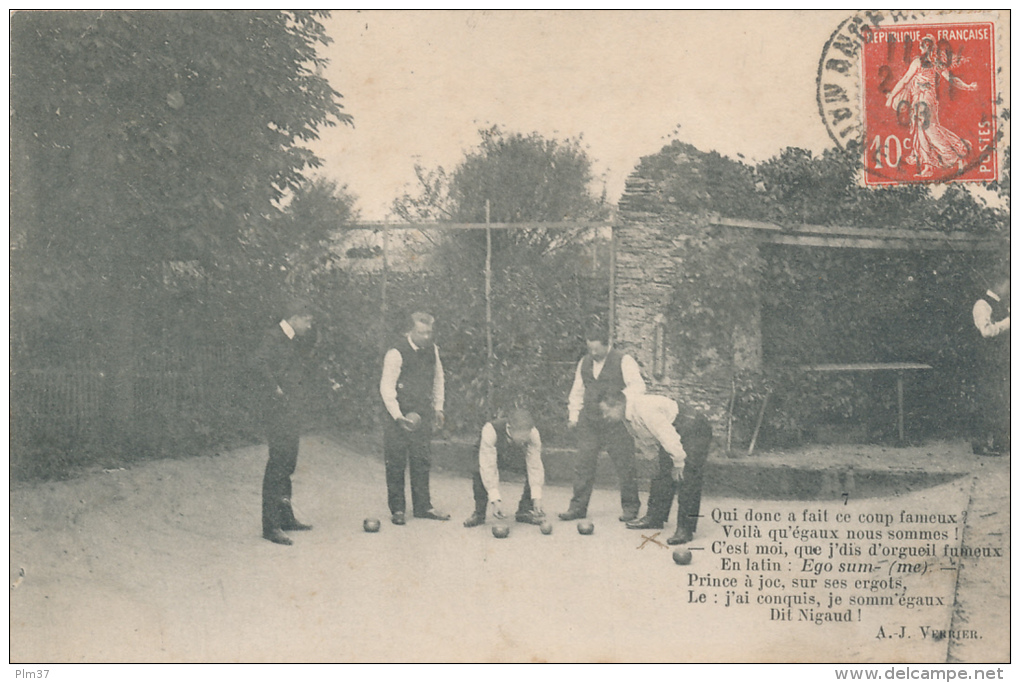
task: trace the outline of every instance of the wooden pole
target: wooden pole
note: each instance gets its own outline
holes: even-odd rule
[[[752,455],[755,447],[757,438],[760,430],[768,401],[771,393],[771,389],[768,389],[764,397],[758,416],[752,439],[748,451],[748,456]]]
[[[485,291],[486,313],[486,338],[487,348],[486,371],[486,409],[491,410],[493,347],[492,334],[491,282],[492,276],[491,262],[492,258],[492,236],[490,224],[490,201],[486,199],[485,207],[486,231]]]

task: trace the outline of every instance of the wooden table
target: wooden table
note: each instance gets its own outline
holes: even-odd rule
[[[799,366],[801,370],[813,372],[862,372],[885,371],[896,371],[897,377],[898,432],[900,441],[904,442],[904,424],[903,377],[905,371],[916,370],[931,370],[932,366],[926,364],[910,362],[891,362],[889,363],[860,363],[807,365]]]

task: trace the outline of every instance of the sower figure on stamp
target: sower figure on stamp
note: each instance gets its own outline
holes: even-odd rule
[[[485,424],[482,429],[473,476],[473,487],[475,511],[464,523],[464,527],[474,527],[485,523],[488,508],[498,520],[504,518],[500,488],[500,474],[509,471],[526,473],[526,483],[515,516],[516,521],[539,525],[546,519],[541,501],[544,479],[541,437],[530,412],[516,407],[507,418],[496,419]]]
[[[312,529],[310,525],[299,522],[294,515],[291,502],[292,490],[291,477],[296,469],[302,416],[305,412],[305,396],[307,389],[305,362],[315,338],[311,334],[314,312],[307,300],[296,299],[288,305],[283,319],[266,332],[255,355],[255,362],[261,386],[263,424],[267,432],[269,456],[264,475],[262,495],[262,515],[263,537],[272,542],[290,546],[293,541],[283,532]]]
[[[620,521],[632,521],[638,517],[640,502],[637,489],[633,439],[622,424],[604,420],[599,410],[599,402],[606,395],[627,389],[634,393],[644,393],[645,385],[636,361],[630,356],[613,349],[609,342],[608,329],[603,326],[593,326],[588,329],[585,336],[588,352],[577,365],[573,385],[568,398],[568,424],[572,429],[576,428],[578,448],[573,495],[568,510],[558,516],[564,521],[585,518],[595,482],[597,461],[600,453],[605,449],[613,461],[619,478],[622,513]]]
[[[982,455],[1000,455],[1010,450],[1010,298],[1010,277],[1002,278],[975,303],[972,310],[973,321],[981,336],[978,342],[978,406],[977,433],[972,443],[973,452]]]
[[[600,403],[601,414],[608,422],[625,424],[645,453],[653,453],[656,446],[658,467],[651,481],[646,516],[626,524],[631,529],[662,529],[667,522],[674,495],[678,498],[677,525],[676,532],[666,541],[671,545],[683,544],[692,540],[700,514],[700,506],[705,463],[708,456],[712,435],[711,425],[705,417],[667,397],[626,392],[616,392],[603,398]]]
[[[433,342],[433,315],[416,311],[409,318],[404,335],[385,353],[379,391],[387,414],[384,418],[384,456],[389,508],[393,524],[402,525],[406,523],[405,473],[409,468],[413,517],[446,521],[451,516],[433,509],[430,494],[431,438],[434,427],[442,428],[445,390],[444,375],[438,348]]]
[[[940,56],[934,35],[928,34],[921,38],[919,45],[920,56],[914,58],[906,72],[887,95],[886,104],[899,113],[905,109],[910,125],[909,131],[912,144],[903,160],[905,164],[919,169],[916,175],[923,178],[932,177],[937,169],[941,171],[957,166],[961,173],[972,145],[945,126],[940,107],[938,88],[940,79],[953,88],[970,91],[977,90],[977,83],[965,83],[950,71],[951,64]]]

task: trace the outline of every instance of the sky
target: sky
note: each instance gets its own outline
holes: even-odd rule
[[[818,112],[814,91],[819,59],[828,38],[846,16],[847,12],[513,11],[380,11],[336,11],[325,23],[333,43],[323,51],[331,63],[323,74],[343,96],[344,109],[353,116],[355,125],[329,128],[310,146],[326,162],[317,173],[346,184],[357,197],[362,220],[386,220],[392,199],[414,187],[414,163],[451,170],[478,141],[477,129],[497,124],[507,130],[559,139],[581,137],[593,162],[598,194],[604,184],[609,200],[615,204],[624,188],[624,181],[642,156],[654,154],[673,138],[733,157],[742,154],[749,162],[770,158],[789,145],[818,152],[832,145]]]

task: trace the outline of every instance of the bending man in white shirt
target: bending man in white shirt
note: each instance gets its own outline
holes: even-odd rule
[[[477,453],[477,465],[473,474],[473,485],[475,512],[464,523],[464,527],[473,527],[486,523],[487,508],[497,520],[505,517],[500,486],[500,472],[526,472],[526,479],[523,492],[515,516],[516,521],[540,525],[546,518],[541,502],[544,483],[544,472],[541,437],[530,413],[522,408],[511,411],[508,418],[496,419],[485,424],[482,430]]]
[[[657,447],[658,469],[651,482],[646,515],[626,524],[631,529],[662,529],[668,519],[674,495],[678,498],[677,531],[666,541],[671,545],[685,544],[692,540],[700,514],[700,506],[705,463],[707,459],[712,436],[711,426],[705,417],[681,406],[668,397],[621,391],[604,396],[599,405],[602,416],[607,422],[624,422],[645,454]]]

